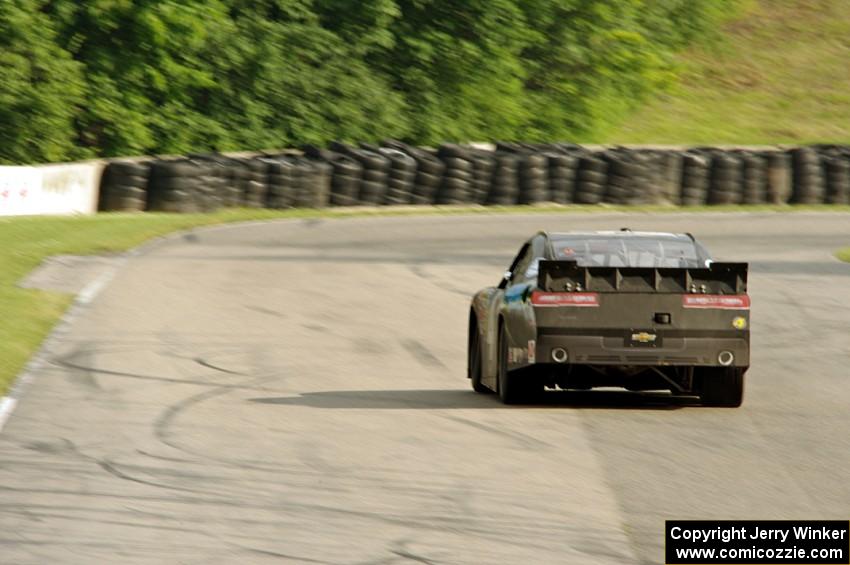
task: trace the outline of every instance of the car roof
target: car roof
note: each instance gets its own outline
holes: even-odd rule
[[[686,241],[695,241],[694,237],[688,233],[653,232],[647,231],[634,231],[625,229],[615,231],[611,230],[572,232],[550,232],[546,234],[549,238],[554,240],[572,238],[580,238],[585,237],[589,238],[598,237],[625,238],[635,238],[662,239]]]

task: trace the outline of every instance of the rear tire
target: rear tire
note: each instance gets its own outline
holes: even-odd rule
[[[742,368],[702,368],[699,394],[703,405],[717,407],[738,407],[742,404],[744,389],[744,376],[746,369]]]
[[[509,377],[507,366],[507,343],[504,328],[500,323],[498,337],[497,368],[497,390],[499,397],[504,404],[511,404],[516,402],[515,394],[511,386],[511,380]]]
[[[531,398],[536,391],[541,389],[530,374],[511,374],[507,369],[508,346],[504,326],[500,325],[499,331],[498,352],[497,367],[498,365],[497,383],[498,393],[500,398],[504,404],[515,404],[527,401]]]
[[[473,390],[478,393],[490,393],[491,391],[482,384],[482,359],[480,337],[473,313],[473,318],[470,324],[468,344],[468,376],[470,379]]]

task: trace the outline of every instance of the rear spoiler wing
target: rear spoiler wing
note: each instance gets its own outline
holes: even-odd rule
[[[691,293],[714,294],[744,294],[747,290],[748,263],[712,262],[708,268],[600,267],[579,266],[576,261],[544,260],[539,262],[538,287],[547,292],[575,291],[611,293],[615,292],[630,293]]]

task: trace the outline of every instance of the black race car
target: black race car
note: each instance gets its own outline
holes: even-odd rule
[[[703,246],[691,235],[624,231],[577,233],[539,233],[523,244],[498,286],[479,291],[472,300],[469,319],[468,375],[476,392],[496,391],[505,403],[524,401],[545,387],[586,390],[595,387],[622,387],[633,391],[667,390],[677,395],[697,395],[705,405],[737,407],[742,403],[745,374],[750,365],[748,263],[715,263]]]

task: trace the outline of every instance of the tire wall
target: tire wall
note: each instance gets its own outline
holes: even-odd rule
[[[469,205],[605,204],[626,205],[850,204],[850,146],[818,145],[788,148],[654,147],[595,147],[563,143],[535,144],[511,142],[466,145],[447,142],[436,148],[415,147],[395,140],[354,144],[335,142],[328,147],[305,146],[298,150],[248,155],[196,154],[178,158],[146,158],[109,161],[101,178],[98,210],[136,212],[146,211],[205,212],[224,207],[285,208],[322,208],[330,206]]]

